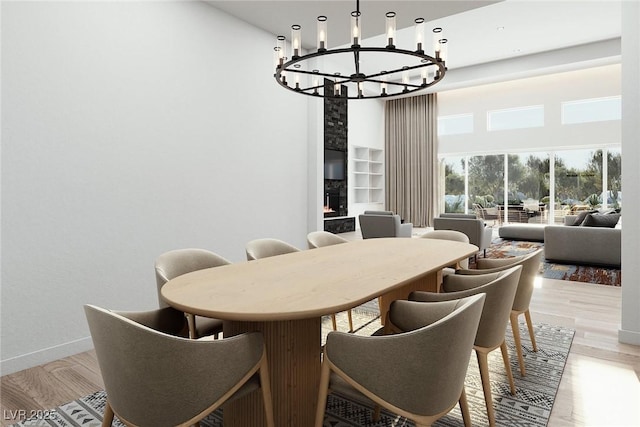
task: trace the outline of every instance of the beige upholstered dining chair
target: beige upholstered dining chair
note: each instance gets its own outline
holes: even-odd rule
[[[308,233],[307,237],[307,241],[309,249],[311,249],[338,244],[350,242],[348,240],[333,233],[325,231],[316,231]]]
[[[482,294],[456,301],[428,304],[405,301],[394,301],[390,307],[389,320],[408,332],[384,336],[360,336],[338,332],[329,332],[324,350],[315,427],[322,427],[328,392],[333,392],[373,402],[415,422],[416,426],[429,426],[436,420],[445,415],[459,402],[466,426],[471,426],[464,385],[471,350],[478,326],[484,299]],[[456,339],[450,340],[455,333]]]
[[[459,231],[451,230],[433,230],[427,232],[420,236],[422,238],[445,240],[456,241],[464,243],[469,243],[469,239],[467,235]],[[460,268],[468,269],[469,265],[469,260],[465,259],[458,263]]]
[[[166,252],[161,255],[156,259],[155,266],[158,300],[160,308],[170,306],[161,298],[161,288],[170,280],[182,275],[195,271],[230,264],[231,262],[224,258],[212,252],[202,249],[190,248],[188,249],[179,249]],[[189,335],[192,339],[208,335],[215,335],[217,339],[217,335],[222,331],[222,321],[218,319],[214,319],[185,313],[188,321]]]
[[[309,233],[307,236],[307,241],[309,249],[313,249],[321,247],[334,245],[337,244],[347,243],[349,241],[335,234],[324,231],[315,231]],[[349,327],[349,333],[354,330],[353,326],[352,313],[351,308],[347,311]],[[337,330],[336,314],[331,315],[333,330]]]
[[[444,293],[432,293],[417,291],[411,293],[408,298],[413,301],[435,302],[440,301],[448,301],[483,293],[486,297],[473,347],[477,356],[490,426],[495,426],[495,417],[489,376],[488,353],[500,347],[512,396],[516,392],[505,339],[506,328],[522,268],[520,265],[506,270],[490,274],[468,276],[460,275],[449,275],[444,277],[443,286]]]
[[[144,312],[115,312],[91,305],[85,305],[85,311],[107,395],[103,427],[110,426],[115,415],[128,426],[191,426],[225,403],[258,389],[262,390],[263,401],[268,426],[274,426],[270,386],[266,355],[262,334],[255,332],[218,340],[195,340],[178,337],[164,332],[173,332],[185,320],[181,313],[167,308]]]
[[[505,270],[514,266],[521,265],[522,269],[510,317],[511,326],[516,348],[521,375],[525,377],[526,373],[522,349],[518,318],[522,314],[524,314],[532,346],[534,352],[537,352],[537,346],[529,309],[530,302],[533,294],[535,280],[539,273],[540,265],[543,253],[543,249],[539,249],[529,254],[509,258],[497,259],[478,259],[477,269],[465,269],[457,270],[457,274],[467,275],[476,274],[483,274]]]
[[[270,238],[263,238],[261,239],[256,239],[251,241],[246,244],[246,253],[248,261],[271,257],[272,256],[280,255],[299,251],[299,249],[281,240]]]

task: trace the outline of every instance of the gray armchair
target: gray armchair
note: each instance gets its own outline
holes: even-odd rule
[[[461,232],[467,235],[469,239],[469,243],[477,246],[481,252],[482,250],[486,258],[486,249],[491,245],[492,237],[492,228],[485,225],[484,221],[473,216],[468,217],[464,216],[451,217],[444,214],[439,217],[434,219],[434,230],[453,230]]]
[[[481,275],[467,276],[457,274],[445,276],[443,286],[444,293],[412,292],[409,296],[409,300],[429,302],[448,301],[484,293],[486,297],[473,347],[476,353],[483,387],[488,418],[490,427],[495,426],[495,419],[489,375],[488,354],[500,347],[506,372],[509,381],[512,395],[516,392],[505,339],[506,328],[517,289],[522,267],[517,266],[500,272]]]
[[[464,383],[470,355],[485,297],[481,294],[456,301],[428,304],[405,301],[393,301],[388,318],[411,331],[393,335],[368,337],[338,332],[329,333],[324,350],[315,426],[322,427],[328,392],[334,392],[373,403],[415,421],[416,426],[427,426],[446,414],[459,402],[466,426],[471,426],[464,387]],[[456,336],[456,340],[450,340],[452,335]]]
[[[90,305],[85,305],[85,311],[107,395],[103,426],[110,426],[115,415],[127,425],[148,426],[191,426],[225,403],[258,389],[262,390],[267,426],[274,427],[272,403],[266,353],[261,332],[254,332],[218,340],[197,340],[182,338],[165,333],[166,328],[174,323],[173,331],[184,321],[182,314],[165,308],[146,312],[114,312]]]
[[[390,211],[366,211],[359,216],[360,227],[363,239],[373,238],[396,237],[412,237],[413,223],[402,223],[400,216]]]

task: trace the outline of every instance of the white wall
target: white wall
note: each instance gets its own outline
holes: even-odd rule
[[[348,153],[349,159],[349,168],[348,211],[349,217],[356,217],[356,228],[360,229],[357,217],[366,210],[381,210],[385,208],[384,197],[382,203],[355,203],[356,197],[353,183],[355,180],[352,172],[354,163],[353,158],[355,151],[353,146],[375,148],[384,150],[385,127],[384,108],[384,102],[373,99],[369,100],[353,100],[349,101],[348,110],[348,139],[349,149]]]
[[[212,250],[234,261],[244,260],[244,244],[255,237],[277,237],[303,248],[307,229],[307,98],[283,90],[273,81],[272,52],[274,37],[200,2],[2,2],[2,332],[2,375],[92,347],[82,308],[86,302],[116,309],[151,309],[157,305],[153,266],[155,258],[164,251],[182,247],[200,247]]]
[[[621,66],[616,64],[544,76],[533,77],[479,86],[440,92],[438,96],[439,116],[474,113],[474,134],[444,135],[439,137],[439,154],[471,154],[491,152],[514,152],[533,149],[538,150],[572,148],[621,143],[621,128],[620,121],[600,122],[570,125],[561,125],[561,103],[566,101],[613,96],[619,96],[621,92]],[[487,111],[529,106],[544,105],[545,112],[544,127],[525,129],[493,131],[487,131]]]
[[[640,74],[640,2],[622,2],[622,87],[623,91],[622,106],[623,121],[622,130],[622,152],[623,188],[633,188],[633,191],[625,191],[624,212],[635,213],[630,221],[624,221],[624,232],[622,238],[622,311],[621,328],[619,334],[619,341],[626,343],[640,345],[640,286],[638,282],[640,275],[640,265],[637,260],[640,252],[640,225],[636,219],[640,208],[640,170],[638,166],[640,162],[640,148],[638,144],[638,140],[640,133],[640,82],[638,78]]]

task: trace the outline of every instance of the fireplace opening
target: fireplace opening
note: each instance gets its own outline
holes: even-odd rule
[[[330,190],[325,192],[324,205],[324,217],[334,217],[340,215],[340,194],[339,190]]]

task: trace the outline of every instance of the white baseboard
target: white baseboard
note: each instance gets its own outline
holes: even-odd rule
[[[633,345],[640,346],[640,332],[620,329],[618,335],[618,341],[621,343],[629,344]]]
[[[89,350],[93,348],[93,343],[90,337],[86,337],[78,340],[51,347],[33,352],[0,361],[0,375],[6,375],[37,366]]]

